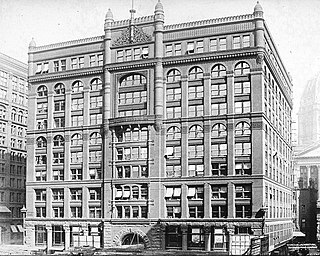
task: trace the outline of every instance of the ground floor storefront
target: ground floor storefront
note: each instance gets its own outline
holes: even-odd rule
[[[44,221],[26,220],[26,244],[32,246],[44,249],[67,250],[74,247],[88,246],[98,248],[119,248],[132,247],[155,250],[212,251],[235,255],[239,255],[254,249],[254,252],[260,254],[260,250],[262,239],[258,241],[264,233],[263,229],[264,225],[262,219],[252,219],[244,221],[223,221],[208,219],[201,221],[190,221],[190,219],[175,221],[168,219],[152,221],[140,220],[125,220],[117,219],[117,220],[57,221],[56,220]],[[275,245],[275,240],[280,242],[290,236],[288,232],[283,232],[279,230],[283,234],[287,233],[287,236],[276,237],[272,235],[272,244]],[[264,251],[268,251],[270,242],[269,239],[264,239]],[[273,229],[269,228],[267,229],[273,232]],[[265,238],[270,237],[266,233]]]

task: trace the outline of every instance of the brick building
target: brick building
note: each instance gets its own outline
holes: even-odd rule
[[[0,244],[22,243],[22,215],[21,210],[25,204],[25,190],[26,168],[26,131],[27,125],[26,121],[27,115],[27,65],[0,52]]]
[[[107,12],[102,36],[37,47],[33,40],[29,47],[29,74],[30,92],[29,96],[27,200],[27,243],[41,247],[60,248],[86,244],[105,247],[139,244],[147,248],[191,250],[215,250],[240,254],[248,249],[252,238],[266,234],[269,251],[279,247],[292,237],[293,226],[292,217],[291,119],[292,99],[292,85],[264,20],[262,7],[258,3],[251,14],[170,25],[164,25],[164,13],[162,4],[157,2],[154,15],[135,18],[133,9],[129,20],[114,21],[111,10]]]

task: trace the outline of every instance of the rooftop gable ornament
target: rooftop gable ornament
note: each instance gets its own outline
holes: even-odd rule
[[[151,41],[152,39],[151,35],[146,34],[142,29],[134,25],[134,13],[136,12],[133,8],[133,0],[132,1],[132,9],[130,10],[131,16],[129,26],[128,28],[124,29],[122,33],[119,38],[118,38],[113,42],[113,46],[119,46],[137,43],[146,42]]]

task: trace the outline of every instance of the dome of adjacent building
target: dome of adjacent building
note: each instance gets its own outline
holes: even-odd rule
[[[29,42],[29,47],[36,47],[36,43],[33,37],[30,43]]]
[[[254,8],[254,12],[263,12],[262,6],[260,4],[258,0],[257,3]]]

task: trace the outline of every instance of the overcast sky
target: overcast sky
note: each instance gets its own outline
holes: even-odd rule
[[[102,35],[105,15],[109,7],[112,11],[115,20],[128,19],[131,6],[131,0],[0,0],[0,52],[27,63],[27,52],[29,43],[34,36],[37,46],[83,38]],[[259,0],[264,12],[264,16],[278,50],[287,70],[293,78],[295,112],[297,109],[303,88],[308,80],[314,77],[320,70],[320,0]],[[252,13],[257,1],[251,0],[161,0],[163,4],[165,13],[165,24],[171,24],[206,19]],[[134,6],[137,12],[136,16],[152,15],[157,0],[134,0]]]

